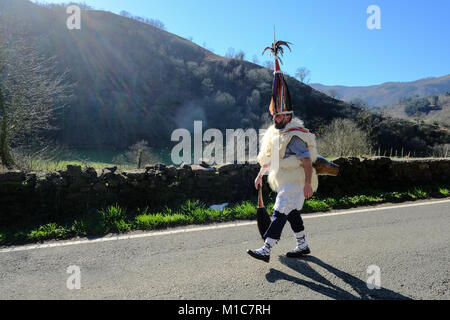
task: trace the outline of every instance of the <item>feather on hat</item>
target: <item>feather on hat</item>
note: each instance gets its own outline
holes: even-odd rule
[[[284,52],[283,46],[286,46],[291,52],[290,43],[285,41],[277,41],[275,39],[271,47],[266,47],[262,54],[264,54],[268,49],[275,60],[275,66],[273,82],[272,89],[272,96],[269,109],[271,115],[280,114],[293,114],[293,107],[291,98],[288,87],[285,80],[282,72],[279,65],[282,61],[279,55],[283,56]]]

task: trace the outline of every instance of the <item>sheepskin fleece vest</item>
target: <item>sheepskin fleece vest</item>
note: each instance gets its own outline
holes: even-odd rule
[[[257,158],[258,163],[262,166],[269,164],[269,172],[268,181],[272,191],[277,192],[283,185],[290,184],[299,184],[304,187],[305,181],[305,174],[302,162],[294,154],[283,160],[288,145],[291,139],[296,135],[307,144],[313,164],[317,158],[317,150],[315,136],[303,127],[303,122],[297,118],[293,118],[283,130],[276,129],[274,125],[269,127],[262,138],[260,151]],[[318,189],[318,178],[314,167],[312,173],[311,185],[314,192]],[[278,166],[273,162],[278,161]]]

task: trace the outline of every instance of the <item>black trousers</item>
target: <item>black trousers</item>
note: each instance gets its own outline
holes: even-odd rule
[[[293,232],[297,233],[303,231],[304,231],[304,226],[303,221],[301,217],[300,210],[293,210],[287,215],[274,210],[272,221],[268,229],[264,235],[264,239],[265,238],[269,237],[273,239],[280,240],[282,231],[287,221],[289,221]]]

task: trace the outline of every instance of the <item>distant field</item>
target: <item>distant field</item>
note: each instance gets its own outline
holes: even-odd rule
[[[32,170],[37,171],[50,171],[65,170],[67,167],[67,165],[79,165],[83,167],[86,166],[92,167],[96,169],[101,169],[112,166],[117,166],[119,170],[135,169],[137,167],[134,165],[120,165],[111,163],[101,162],[91,162],[93,161],[84,162],[76,160],[51,161],[36,160],[32,166]]]
[[[71,150],[69,155],[70,159],[61,158],[64,160],[69,160],[74,159],[74,154],[76,159],[82,159],[94,163],[108,163],[106,164],[116,163],[115,158],[126,153],[129,150],[123,149],[124,150],[116,149],[106,149],[91,148],[87,149],[75,149]],[[152,163],[158,163],[171,164],[171,158],[170,160],[171,150],[168,148],[155,148],[151,150],[149,156]]]
[[[97,169],[101,169],[112,166],[117,166],[119,170],[134,169],[138,166],[133,156],[131,160],[124,156],[128,150],[100,149],[95,149],[65,149],[54,154],[48,154],[45,158],[41,157],[35,158],[21,157],[17,162],[18,166],[26,170],[37,171],[48,171],[65,170],[68,164],[79,165],[83,167],[88,166]],[[161,163],[168,165],[172,164],[170,157],[170,150],[166,149],[159,149],[157,150],[152,150],[147,156],[142,165],[148,164]]]

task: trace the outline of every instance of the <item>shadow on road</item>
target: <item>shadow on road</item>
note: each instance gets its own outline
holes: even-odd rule
[[[287,280],[304,286],[319,293],[334,299],[345,299],[343,300],[355,299],[374,300],[387,299],[391,300],[404,299],[410,300],[410,298],[390,290],[383,288],[370,290],[366,283],[358,278],[336,268],[324,262],[318,258],[313,256],[306,256],[300,259],[294,259],[281,256],[280,262],[303,276],[308,278],[313,281],[306,280],[289,275],[281,271],[271,268],[269,272],[266,276],[267,281],[273,283],[279,280]],[[337,277],[349,285],[356,291],[357,295],[349,292],[337,286],[326,278]],[[324,277],[314,269],[314,265],[324,268],[330,273],[330,277]]]

